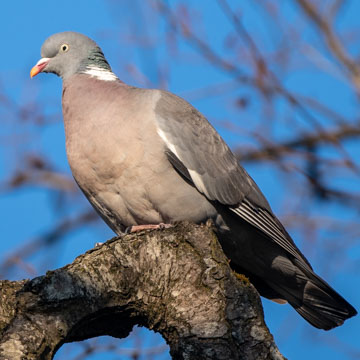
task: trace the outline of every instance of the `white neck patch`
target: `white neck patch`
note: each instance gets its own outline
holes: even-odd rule
[[[87,74],[100,80],[107,81],[114,81],[118,79],[118,78],[112,71],[102,68],[95,66],[88,66],[84,72],[82,73]]]

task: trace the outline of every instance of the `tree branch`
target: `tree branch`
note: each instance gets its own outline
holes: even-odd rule
[[[331,24],[320,12],[313,3],[307,0],[296,0],[298,4],[306,14],[311,21],[317,26],[325,40],[329,49],[334,57],[346,68],[351,76],[351,79],[354,85],[358,92],[360,91],[360,69],[357,63],[350,56],[347,52],[343,45],[341,41],[338,37]]]
[[[173,228],[128,235],[121,238],[114,238],[80,256],[71,264],[31,280],[1,282],[0,329],[0,359],[52,359],[56,351],[63,343],[82,340],[96,336],[107,335],[122,338],[127,336],[135,324],[142,325],[161,333],[169,345],[172,359],[283,359],[276,346],[264,322],[261,304],[256,291],[246,278],[232,272],[217,240],[210,227],[205,225],[177,224]]]
[[[360,123],[355,123],[353,124],[345,124],[331,131],[324,131],[313,134],[306,134],[284,143],[276,144],[268,144],[258,150],[244,152],[242,149],[235,150],[235,153],[240,161],[245,162],[249,162],[259,160],[277,159],[287,154],[292,153],[297,149],[302,148],[306,149],[315,146],[325,143],[331,143],[336,144],[342,141],[360,136]]]

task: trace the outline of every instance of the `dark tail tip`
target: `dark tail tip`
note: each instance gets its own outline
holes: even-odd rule
[[[293,306],[299,314],[312,325],[317,328],[325,330],[329,330],[342,325],[344,321],[356,315],[357,311],[349,304],[347,304],[348,306],[340,311],[337,309],[331,309],[327,310],[316,308],[313,303],[309,306],[304,303],[301,307]]]
[[[304,289],[303,298],[301,304],[292,304],[299,314],[315,327],[320,329],[329,330],[338,326],[342,325],[344,321],[356,315],[357,313],[356,309],[334,290],[323,280],[321,278],[316,275],[309,281],[307,283]]]

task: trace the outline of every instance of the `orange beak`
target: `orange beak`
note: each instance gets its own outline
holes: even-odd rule
[[[30,73],[30,77],[32,78],[41,72],[46,66],[50,60],[50,58],[41,58],[37,63],[31,70]]]

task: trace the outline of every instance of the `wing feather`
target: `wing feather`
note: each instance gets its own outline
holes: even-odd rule
[[[167,147],[184,165],[188,171],[192,181],[200,192],[204,193],[210,200],[216,200],[225,205],[237,205],[247,196],[256,204],[271,211],[269,204],[251,177],[239,164],[235,156],[221,137],[202,114],[184,100],[170,93],[162,91],[159,99],[155,108],[157,131]]]
[[[230,209],[239,216],[266,234],[274,241],[289,253],[302,262],[304,262],[311,270],[311,267],[307,260],[301,253],[294,243],[293,241],[279,221],[274,215],[270,214],[266,210],[259,208],[255,208],[245,200],[236,208],[230,207]]]
[[[307,267],[311,267],[294,243],[289,235],[273,213],[266,199],[252,178],[239,164],[236,158],[224,141],[203,115],[184,100],[168,92],[162,92],[155,108],[157,130],[159,135],[165,143],[167,157],[174,167],[187,181],[191,183],[210,200],[219,202],[227,206],[234,213],[264,233],[276,243],[300,261]]]

